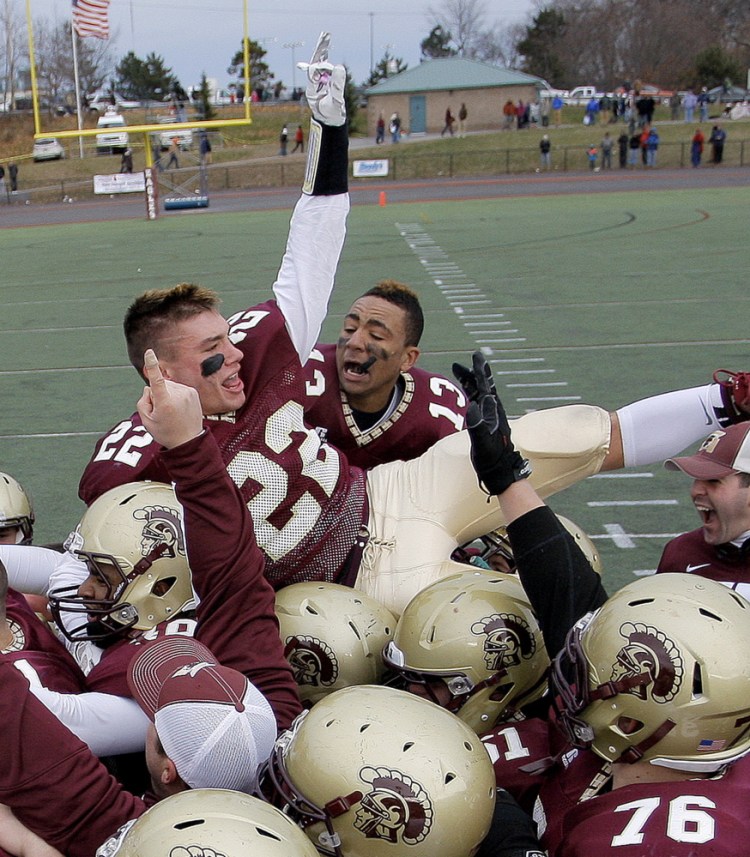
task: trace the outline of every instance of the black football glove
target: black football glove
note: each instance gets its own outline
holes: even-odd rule
[[[453,372],[469,399],[466,422],[471,441],[471,460],[481,486],[491,495],[501,494],[514,482],[527,478],[531,473],[531,467],[528,461],[521,456],[512,443],[509,423],[504,409],[498,397],[489,365],[481,352],[477,351],[472,355],[473,366],[472,370],[454,362]]]

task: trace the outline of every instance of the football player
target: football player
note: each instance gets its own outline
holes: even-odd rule
[[[701,527],[671,540],[664,549],[657,572],[686,572],[719,581],[733,588],[747,598],[750,597],[750,423],[741,423],[713,432],[701,445],[696,454],[668,460],[664,465],[671,470],[681,470],[693,479],[690,496],[702,523]]]
[[[19,482],[7,473],[0,472],[0,544],[30,544],[33,538],[34,511],[28,495]]]
[[[131,304],[124,323],[130,361],[143,374],[143,354],[150,348],[157,352],[164,377],[193,387],[199,392],[206,427],[218,444],[228,471],[240,490],[253,519],[256,538],[266,557],[266,574],[275,588],[304,580],[325,580],[358,587],[397,613],[414,594],[437,577],[456,569],[447,559],[456,547],[498,527],[504,522],[497,504],[487,504],[468,459],[469,441],[464,431],[442,439],[416,460],[391,462],[366,471],[351,466],[333,446],[324,443],[304,419],[305,392],[302,368],[318,338],[343,241],[348,208],[346,119],[343,107],[344,67],[310,73],[310,101],[314,119],[306,191],[294,210],[285,255],[270,300],[224,319],[218,310],[219,298],[213,291],[189,284],[144,293]],[[603,469],[660,460],[703,435],[713,393],[710,388],[659,397],[652,406],[639,403],[615,418],[600,408],[583,405],[537,412],[520,418],[514,430],[520,447],[537,463],[532,479],[539,494],[548,495]],[[87,504],[117,484],[141,480],[169,481],[159,448],[138,415],[122,421],[100,441],[81,479],[79,494]]]
[[[463,393],[452,381],[416,366],[424,321],[418,297],[409,287],[393,280],[384,280],[358,298],[345,316],[337,344],[317,344],[304,367],[307,401],[305,408],[306,419],[326,441],[345,454],[350,464],[365,468],[392,461],[416,458],[443,436],[459,431],[464,427],[465,399]]]

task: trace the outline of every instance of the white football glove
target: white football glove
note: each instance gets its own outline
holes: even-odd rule
[[[297,62],[297,67],[307,73],[308,81],[306,89],[306,99],[314,118],[323,124],[334,126],[342,126],[346,120],[344,96],[346,73],[344,66],[331,64],[328,60],[328,50],[330,43],[330,33],[322,32],[309,63]]]

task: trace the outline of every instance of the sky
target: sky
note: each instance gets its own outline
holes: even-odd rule
[[[356,85],[367,80],[372,61],[375,65],[387,52],[412,66],[419,63],[419,44],[429,33],[433,23],[427,8],[440,8],[439,0],[268,0],[248,0],[248,25],[250,38],[261,43],[267,52],[265,59],[276,79],[291,87],[304,85],[303,73],[292,68],[297,61],[308,60],[321,29],[332,33],[331,60],[347,64]],[[225,71],[234,53],[240,49],[243,31],[243,0],[111,0],[109,15],[115,61],[131,50],[143,59],[150,51],[160,54],[184,87],[199,83],[202,71],[223,86],[231,81]],[[533,0],[485,0],[488,26],[498,22],[503,26],[524,20],[533,7]],[[30,0],[32,16],[61,21],[70,16],[71,0]],[[24,0],[13,0],[25,10]]]

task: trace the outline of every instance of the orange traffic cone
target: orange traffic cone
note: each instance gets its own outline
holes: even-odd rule
[[[379,204],[382,208],[386,206],[386,193],[385,191],[381,191],[379,195]]]

